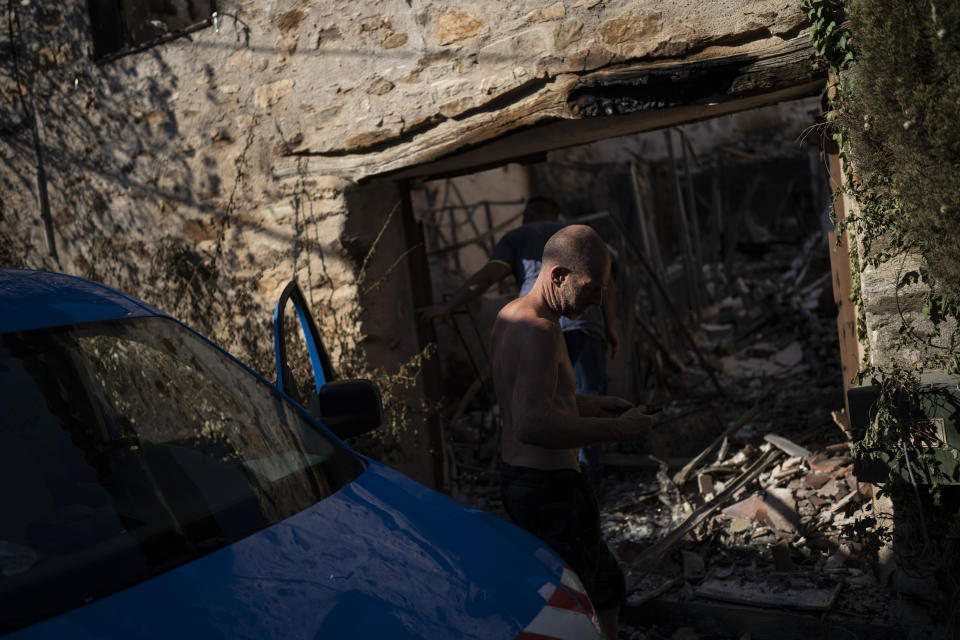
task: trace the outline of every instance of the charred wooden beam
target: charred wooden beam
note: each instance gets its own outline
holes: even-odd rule
[[[360,179],[389,176],[393,178],[434,177],[512,161],[535,154],[616,136],[642,132],[812,95],[822,91],[826,77],[815,67],[815,53],[805,31],[788,40],[775,38],[736,47],[711,46],[688,59],[640,61],[580,74],[567,73],[539,80],[507,95],[492,96],[488,102],[452,117],[438,117],[423,121],[420,128],[401,130],[395,135],[380,133],[374,144],[315,153],[302,148],[274,163],[273,177],[282,180],[308,175],[340,175]]]

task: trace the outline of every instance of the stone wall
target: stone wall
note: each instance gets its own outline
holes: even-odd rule
[[[86,276],[124,289],[182,318],[244,356],[265,373],[271,369],[268,326],[270,308],[286,281],[295,275],[314,300],[325,300],[356,320],[353,333],[377,348],[378,364],[403,362],[423,346],[395,335],[427,337],[430,330],[416,326],[408,250],[416,244],[416,224],[403,209],[397,180],[500,163],[529,154],[816,93],[823,83],[814,66],[799,0],[743,0],[726,2],[594,0],[501,3],[349,0],[222,0],[205,26],[180,15],[178,24],[191,23],[189,33],[176,37],[155,24],[160,41],[132,53],[95,61],[87,3],[83,0],[24,0],[12,4],[0,43],[0,253],[4,265],[50,268]],[[391,274],[369,306],[386,303],[397,315],[388,322],[361,309],[367,303],[358,279],[379,234],[382,239],[374,263]]]
[[[924,313],[925,297],[931,290],[922,273],[926,270],[925,262],[919,252],[909,252],[873,265],[871,258],[890,248],[882,241],[874,241],[867,252],[862,236],[857,236],[857,242],[860,264],[860,303],[863,309],[866,334],[861,350],[861,356],[865,346],[870,365],[889,373],[895,366],[912,372],[921,361],[943,356],[951,351],[957,328],[957,319],[948,316],[937,323],[932,322],[929,313]],[[847,210],[856,211],[856,204],[846,197]]]

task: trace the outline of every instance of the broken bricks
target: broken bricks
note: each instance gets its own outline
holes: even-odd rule
[[[722,513],[731,518],[749,519],[781,532],[796,533],[799,520],[796,510],[796,502],[792,490],[780,488],[774,488],[755,493],[748,498],[723,509]]]
[[[683,500],[705,502],[671,532],[658,534],[649,544],[622,544],[617,548],[627,565],[632,603],[673,597],[678,585],[683,587],[681,599],[692,597],[754,605],[825,611],[834,605],[844,584],[850,588],[850,598],[858,602],[867,589],[878,590],[876,578],[862,562],[862,546],[844,540],[844,528],[869,515],[860,509],[869,509],[872,485],[858,482],[841,447],[807,449],[786,439],[772,438],[758,450],[745,444],[724,459],[739,477],[708,481],[716,465],[699,456],[702,466],[688,465],[685,472],[697,480],[677,487]],[[645,576],[658,577],[656,592],[638,586]],[[730,536],[719,548],[713,545],[725,538],[718,531]],[[784,449],[796,454],[807,454],[784,457]],[[628,517],[644,517],[638,512]],[[753,561],[743,563],[753,553]]]
[[[852,463],[850,456],[835,456],[813,455],[807,457],[806,461],[811,470],[829,473]]]

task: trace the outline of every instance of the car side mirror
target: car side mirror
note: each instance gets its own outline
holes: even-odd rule
[[[374,430],[380,426],[382,421],[382,402],[379,388],[370,380],[358,379],[328,382],[310,397],[309,412],[341,439],[351,438]]]

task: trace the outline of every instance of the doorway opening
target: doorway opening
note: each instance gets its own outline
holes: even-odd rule
[[[817,373],[833,408],[843,403],[827,242],[830,191],[814,125],[820,110],[818,98],[780,104],[686,125],[549,152],[545,161],[525,165],[511,164],[474,174],[420,182],[411,191],[415,217],[423,224],[436,304],[445,300],[487,262],[498,239],[518,224],[527,200],[547,196],[559,205],[561,221],[592,225],[605,240],[613,256],[620,348],[617,357],[608,359],[608,391],[642,405],[693,402],[701,393],[712,400],[776,393],[803,373]],[[457,430],[460,419],[495,421],[495,401],[488,383],[487,339],[498,309],[519,292],[514,277],[507,277],[436,325],[447,407],[451,428]],[[691,453],[675,442],[657,450],[665,457],[680,457]],[[682,438],[695,448],[717,425],[711,418],[698,439]],[[817,421],[833,422],[818,395],[815,400]],[[485,438],[480,467],[496,455],[489,438]]]
[[[808,98],[689,124],[549,152],[544,160],[506,165],[469,175],[421,181],[412,185],[413,212],[424,229],[435,303],[444,302],[487,262],[498,239],[519,224],[524,205],[533,198],[548,197],[558,204],[563,222],[591,224],[603,237],[614,259],[619,354],[607,360],[608,392],[637,404],[665,406],[650,441],[641,444],[611,443],[601,446],[603,527],[608,541],[626,567],[634,600],[671,582],[701,585],[708,594],[717,575],[731,576],[746,567],[822,567],[829,561],[858,572],[853,556],[834,557],[840,545],[852,543],[853,508],[867,508],[844,451],[843,380],[837,334],[837,305],[831,275],[830,173],[821,151],[818,125],[820,98]],[[496,479],[500,414],[489,380],[488,337],[498,309],[518,294],[517,283],[509,275],[445,318],[435,321],[443,383],[445,438],[453,496],[502,516]],[[826,598],[836,607],[835,580],[829,589],[811,586],[804,594]],[[824,519],[815,536],[797,543],[801,526]],[[846,507],[823,515],[835,501],[849,495]],[[683,536],[663,546],[683,526]],[[812,469],[806,454],[822,465]]]

